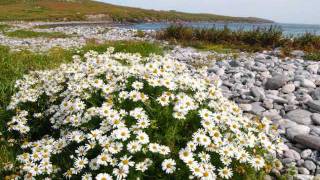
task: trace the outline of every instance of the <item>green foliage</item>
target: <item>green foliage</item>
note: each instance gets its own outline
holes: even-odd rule
[[[113,47],[115,48],[115,52],[120,52],[135,53],[139,53],[143,56],[147,56],[151,53],[154,53],[162,56],[164,48],[157,44],[145,42],[133,41],[111,41],[103,44],[98,44],[93,42],[89,42],[87,45],[82,48],[83,52],[88,52],[86,51],[92,50],[96,51],[100,53],[105,52],[109,47]]]
[[[103,166],[98,170],[93,167],[83,169],[80,173],[73,174],[74,179],[80,179],[81,173],[91,173],[95,176],[99,173],[111,173],[117,166],[122,167],[149,159],[145,166],[149,170],[140,172],[138,168],[131,167],[127,179],[187,179],[191,171],[203,164],[203,173],[195,176],[210,176],[210,172],[217,173],[222,177],[231,177],[233,171],[233,179],[262,179],[264,172],[269,172],[274,161],[269,155],[274,153],[279,146],[279,137],[275,129],[266,128],[272,122],[267,119],[250,119],[242,116],[242,112],[236,104],[224,98],[216,84],[207,83],[208,76],[200,74],[189,69],[186,64],[170,58],[158,56],[150,56],[153,58],[143,58],[136,54],[112,54],[115,48],[109,48],[106,53],[100,55],[96,52],[91,51],[85,54],[83,58],[75,55],[73,63],[50,71],[39,71],[31,73],[23,78],[17,83],[16,92],[7,111],[9,117],[15,116],[8,123],[8,135],[14,137],[17,150],[24,141],[32,142],[41,139],[38,146],[32,145],[26,149],[20,150],[34,157],[39,153],[44,154],[43,158],[50,157],[50,162],[62,171],[52,173],[48,172],[53,179],[62,179],[63,173],[69,171],[71,167],[81,168],[77,162],[71,155],[82,145],[91,147],[82,155],[89,159],[98,158],[97,163],[103,163],[102,152],[110,151],[117,160],[121,158],[116,167],[111,163]],[[122,47],[134,52],[142,46],[147,49],[147,44],[133,42],[127,47],[123,44],[114,43],[117,51],[121,51]],[[34,163],[21,162],[21,167],[28,173],[32,173],[28,168],[40,162],[35,158],[31,158]],[[84,117],[77,120],[72,118],[73,113],[84,113]],[[131,143],[138,140],[137,151],[132,153]],[[66,144],[61,147],[61,151],[55,152],[55,148],[60,149],[58,140]],[[267,150],[266,146],[270,143],[274,144],[274,149]],[[50,114],[44,112],[55,107],[59,107]],[[35,98],[25,101],[24,97],[32,96],[33,93]],[[104,46],[95,45],[95,49],[103,50]],[[262,143],[257,137],[265,137]],[[40,171],[39,179],[45,178]],[[93,139],[97,139],[98,143],[92,144]],[[168,160],[174,163],[168,167]],[[51,141],[46,137],[53,137]],[[162,171],[172,169],[166,173]],[[245,138],[252,139],[246,142]],[[98,130],[96,136],[94,130]],[[48,142],[54,146],[48,146]],[[90,136],[76,135],[83,134]],[[66,141],[65,137],[71,140]]]
[[[308,52],[307,59],[319,59],[320,47],[320,36],[310,33],[306,33],[300,36],[294,37],[289,36],[289,37],[283,35],[281,28],[275,26],[271,26],[268,28],[257,28],[250,30],[232,30],[225,26],[223,29],[216,28],[206,29],[198,28],[194,28],[178,25],[171,25],[166,29],[157,33],[157,38],[160,39],[170,40],[174,42],[179,42],[183,44],[195,47],[200,49],[213,50],[223,51],[232,49],[233,50],[239,50],[252,51],[252,52],[281,47],[283,50],[284,55],[289,55],[291,50],[299,49]]]
[[[145,37],[145,35],[144,31],[140,30],[139,31],[138,29],[137,34],[136,36],[141,38]]]
[[[320,52],[316,52],[314,53],[308,53],[304,58],[307,60],[311,60],[320,61]]]
[[[69,36],[61,32],[38,32],[29,30],[25,30],[21,29],[22,30],[18,30],[7,32],[5,32],[5,35],[10,37],[23,38],[35,38],[39,37],[52,38],[65,38],[69,37]]]
[[[0,24],[0,32],[3,32],[9,28],[10,28],[10,26],[6,24]]]
[[[54,48],[45,54],[35,53],[26,50],[18,52],[11,52],[9,48],[5,46],[0,46],[0,118],[0,132],[4,132],[4,127],[5,123],[9,120],[9,114],[5,110],[5,109],[9,102],[10,98],[14,91],[14,84],[16,80],[21,78],[25,74],[33,70],[39,70],[50,69],[58,67],[60,64],[70,62],[72,61],[72,57],[76,52],[73,50],[66,50],[59,48]],[[109,42],[105,44],[99,44],[90,43],[81,49],[80,50],[81,54],[86,52],[90,50],[94,50],[100,52],[104,52],[107,48],[111,46],[115,47],[116,51],[125,51],[133,53],[140,53],[145,56],[150,53],[163,54],[163,48],[158,45],[144,42],[117,41],[115,42]],[[0,177],[4,177],[1,174],[1,170],[5,162],[10,162],[14,163],[16,154],[18,153],[17,150],[9,146],[9,143],[0,140]],[[0,139],[3,137],[0,133]]]

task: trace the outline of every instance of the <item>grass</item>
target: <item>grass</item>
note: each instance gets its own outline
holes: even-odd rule
[[[4,33],[5,35],[9,37],[24,38],[36,38],[40,37],[49,38],[66,38],[70,36],[60,32],[39,32],[28,30],[20,29],[22,30],[9,31]]]
[[[182,43],[184,45],[195,47],[199,49],[216,50],[221,52],[226,51],[226,52],[239,50],[244,51],[255,52],[263,50],[270,50],[281,47],[283,51],[283,55],[289,55],[290,51],[299,49],[307,52],[307,56],[309,59],[320,60],[320,36],[310,33],[306,33],[300,36],[294,37],[288,36],[284,36],[283,32],[280,27],[272,26],[268,28],[257,28],[250,30],[244,30],[240,29],[235,31],[225,27],[221,29],[217,28],[206,29],[187,27],[179,25],[173,25],[162,31],[158,32],[157,37],[159,39]]]
[[[0,46],[0,119],[0,132],[5,132],[5,124],[8,120],[9,116],[6,112],[5,109],[9,102],[11,96],[14,92],[14,82],[30,71],[35,70],[51,69],[57,67],[63,63],[67,63],[72,61],[72,57],[75,53],[75,51],[58,48],[51,49],[48,53],[42,54],[34,53],[29,51],[11,52],[9,48],[4,46]],[[94,50],[100,52],[104,52],[109,47],[114,47],[116,52],[120,52],[141,53],[142,56],[147,56],[151,53],[159,54],[163,54],[163,48],[157,44],[147,43],[148,42],[128,41],[116,41],[112,42],[108,42],[104,44],[95,44],[92,42],[87,45],[80,50],[80,55],[90,50]],[[0,141],[0,177],[4,177],[1,171],[3,168],[3,164],[7,162],[15,162],[15,158],[17,151],[14,147],[10,147],[9,143],[7,141]],[[10,138],[10,134],[4,134],[6,139]],[[0,138],[1,140],[1,133]]]
[[[0,24],[0,32],[4,32],[6,30],[10,28],[10,26],[6,24]]]
[[[120,22],[135,22],[158,21],[178,21],[176,20],[185,21],[221,21],[244,22],[272,22],[264,19],[249,17],[249,18],[225,16],[210,14],[196,14],[173,11],[162,11],[148,10],[115,5],[89,0],[76,0],[72,1],[54,0],[0,0],[0,21],[20,20],[31,21],[45,21],[50,20],[50,21],[73,20],[86,20],[86,15],[93,15],[102,14],[107,15],[100,20],[108,20]]]

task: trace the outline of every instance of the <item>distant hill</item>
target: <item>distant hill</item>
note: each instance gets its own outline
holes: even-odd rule
[[[264,19],[252,17],[235,17],[210,14],[197,14],[172,11],[163,11],[149,10],[115,5],[111,4],[88,0],[0,0],[0,21],[22,20],[29,21],[60,21],[103,20],[107,20],[119,22],[146,22],[169,21],[219,21],[238,22],[261,23],[267,23],[272,21]]]

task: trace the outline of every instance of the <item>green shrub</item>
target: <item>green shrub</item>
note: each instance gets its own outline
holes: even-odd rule
[[[39,37],[50,38],[65,38],[69,37],[69,36],[61,32],[39,32],[28,30],[24,30],[20,29],[22,30],[18,30],[6,32],[5,31],[5,35],[10,37],[23,38],[35,38]]]
[[[284,36],[284,35],[280,27],[275,26],[271,26],[268,28],[256,28],[249,30],[245,30],[241,29],[237,30],[231,30],[226,26],[223,28],[212,28],[208,29],[202,28],[196,28],[188,27],[180,25],[172,25],[162,31],[158,32],[156,37],[159,39],[163,39],[168,40],[181,42],[186,45],[191,45],[196,47],[200,44],[205,44],[222,45],[228,48],[244,50],[249,51],[258,51],[280,47],[284,50],[284,55],[289,55],[291,50],[295,50],[298,49],[306,51],[306,52],[315,54],[320,53],[320,36],[310,33],[306,33],[302,35],[294,37],[290,36]]]
[[[73,63],[63,65],[54,70],[36,71],[32,72],[16,82],[16,90],[7,109],[12,116],[7,126],[10,135],[15,137],[15,146],[24,152],[16,158],[21,164],[21,171],[28,176],[33,176],[42,179],[49,176],[54,179],[71,178],[77,179],[90,176],[100,179],[109,177],[135,179],[188,179],[190,175],[199,178],[213,179],[218,176],[224,178],[258,177],[271,170],[273,166],[275,153],[281,150],[282,144],[277,133],[276,129],[270,128],[271,121],[267,119],[250,119],[242,115],[240,108],[234,103],[227,100],[217,86],[218,82],[210,83],[208,76],[202,72],[195,72],[189,69],[187,65],[168,56],[152,55],[148,57],[143,57],[138,54],[122,53],[113,53],[114,48],[110,48],[102,54],[92,51],[82,57],[75,55]]]

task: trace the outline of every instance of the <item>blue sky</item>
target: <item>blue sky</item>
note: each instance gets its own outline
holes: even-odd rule
[[[199,12],[235,16],[241,16],[246,17],[251,16],[265,18],[273,20],[277,22],[288,23],[320,24],[320,0],[98,0],[105,2],[122,5],[138,7],[150,9],[165,10],[176,10],[181,11],[199,13]]]

